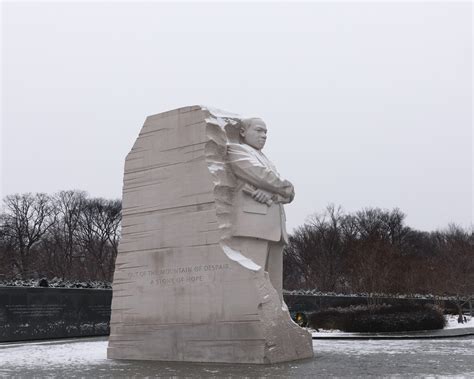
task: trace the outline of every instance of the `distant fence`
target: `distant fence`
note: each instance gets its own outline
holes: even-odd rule
[[[42,339],[94,336],[104,336],[109,334],[109,327],[112,291],[107,289],[36,288],[28,287],[0,287],[0,342]],[[366,305],[368,300],[364,297],[342,296],[284,295],[285,300],[291,312],[312,312],[331,307],[346,307],[352,305]],[[382,303],[395,305],[413,301],[419,303],[434,303],[434,299],[418,299],[380,298]],[[457,311],[455,304],[447,300],[443,300],[440,305],[453,312]]]

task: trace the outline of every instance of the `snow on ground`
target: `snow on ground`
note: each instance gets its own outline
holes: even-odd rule
[[[107,340],[91,341],[84,342],[79,339],[62,342],[48,343],[28,343],[16,345],[0,345],[0,369],[6,369],[20,366],[24,369],[32,369],[36,367],[46,367],[50,370],[59,369],[66,367],[70,368],[74,366],[115,366],[115,370],[121,365],[127,366],[127,361],[110,360],[106,359]],[[404,354],[424,354],[449,355],[454,353],[464,355],[472,355],[474,344],[474,339],[466,340],[451,340],[439,339],[437,340],[412,340],[408,342],[404,340],[314,340],[313,344],[316,354],[334,353],[346,355],[367,355],[382,353],[393,355]]]
[[[402,354],[413,355],[450,355],[455,354],[472,356],[474,344],[474,340],[462,341],[458,343],[456,339],[438,339],[424,340],[420,339],[416,340],[392,340],[313,340],[313,350],[318,353],[335,353],[354,356],[371,355],[382,353],[390,355],[398,355]]]
[[[31,368],[45,366],[51,369],[65,367],[89,365],[120,364],[120,361],[106,359],[107,341],[97,341],[83,342],[79,341],[74,342],[50,344],[27,344],[16,347],[0,348],[0,367],[8,367],[11,363],[18,367]],[[418,340],[408,342],[401,340],[379,341],[375,340],[349,341],[342,340],[324,341],[313,341],[313,346],[317,347],[317,353],[324,353],[337,352],[341,354],[361,355],[374,354],[383,349],[385,353],[394,354],[406,353],[411,354],[418,354],[422,346],[424,353],[431,353],[426,348],[426,341]],[[453,354],[451,346],[442,347],[446,345],[444,340],[434,340],[430,342],[433,354]],[[457,352],[463,354],[472,354],[472,346],[466,348],[459,347]]]
[[[107,341],[82,341],[80,339],[62,343],[45,343],[5,344],[0,345],[0,367],[7,367],[11,364],[20,367],[29,368],[40,366],[46,366],[52,369],[67,366],[75,365],[79,366],[84,365],[90,365],[106,363],[107,361],[106,357]]]
[[[106,360],[107,338],[96,338],[85,341],[80,339],[64,341],[11,344],[0,344],[0,377],[29,378],[131,378],[153,377],[174,378],[205,377],[217,378],[228,377],[296,378],[303,377],[430,377],[446,375],[462,377],[474,377],[474,337],[454,339],[420,340],[313,340],[314,358],[299,361],[268,365],[223,364],[149,361]]]
[[[344,333],[346,333],[342,331],[337,329],[320,329],[316,330],[311,328],[307,328],[307,330],[313,334],[322,333],[337,334]]]
[[[467,322],[462,323],[458,323],[457,318],[458,320],[458,315],[446,315],[447,323],[447,324],[444,329],[450,329],[465,328],[474,327],[474,319],[470,316],[465,316],[467,321]]]

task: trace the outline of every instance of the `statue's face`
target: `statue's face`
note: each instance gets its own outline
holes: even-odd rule
[[[240,134],[244,142],[258,150],[261,150],[264,146],[266,141],[267,135],[267,129],[265,123],[261,120],[256,119],[251,121],[251,125],[246,129],[241,129]]]

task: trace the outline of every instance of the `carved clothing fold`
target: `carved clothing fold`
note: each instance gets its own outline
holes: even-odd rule
[[[286,219],[283,207],[280,203],[275,202],[270,205],[259,203],[243,190],[245,185],[249,184],[257,188],[268,191],[275,195],[284,194],[285,181],[280,176],[275,167],[261,151],[257,150],[246,144],[227,144],[227,156],[228,162],[237,179],[237,184],[233,200],[235,212],[233,219],[232,232],[234,236],[250,237],[263,239],[271,241],[280,241],[281,238],[287,244],[287,235],[285,224]]]

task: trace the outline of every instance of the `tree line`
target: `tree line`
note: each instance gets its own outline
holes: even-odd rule
[[[121,201],[101,198],[92,198],[84,191],[72,190],[70,191],[61,191],[53,195],[42,193],[29,193],[9,195],[4,198],[0,215],[0,278],[8,279],[55,278],[66,280],[93,280],[112,281],[114,266],[120,235]]]
[[[303,225],[294,231],[284,252],[284,288],[288,290],[299,289],[315,289],[322,292],[353,293],[367,293],[369,298],[377,298],[377,294],[422,294],[445,295],[466,299],[474,294],[474,232],[452,224],[444,230],[426,232],[413,229],[405,224],[406,215],[398,209],[388,210],[369,208],[353,213],[344,212],[341,208],[330,206],[323,213],[314,215]],[[84,191],[59,191],[53,195],[41,193],[30,193],[9,195],[4,198],[0,215],[0,279],[60,278],[66,280],[90,280],[111,281],[120,237],[121,201],[101,198],[92,198]]]
[[[370,208],[352,213],[344,212],[341,208],[331,205],[321,214],[312,215],[303,226],[296,229],[289,239],[289,243],[284,253],[284,288],[289,289],[316,289],[323,292],[350,293],[364,293],[375,301],[382,294],[392,295],[401,294],[409,295],[422,294],[431,294],[435,296],[449,296],[457,298],[460,304],[468,300],[474,293],[474,229],[469,230],[455,225],[450,225],[445,229],[432,232],[426,232],[413,229],[405,224],[405,214],[398,209],[388,210]]]

